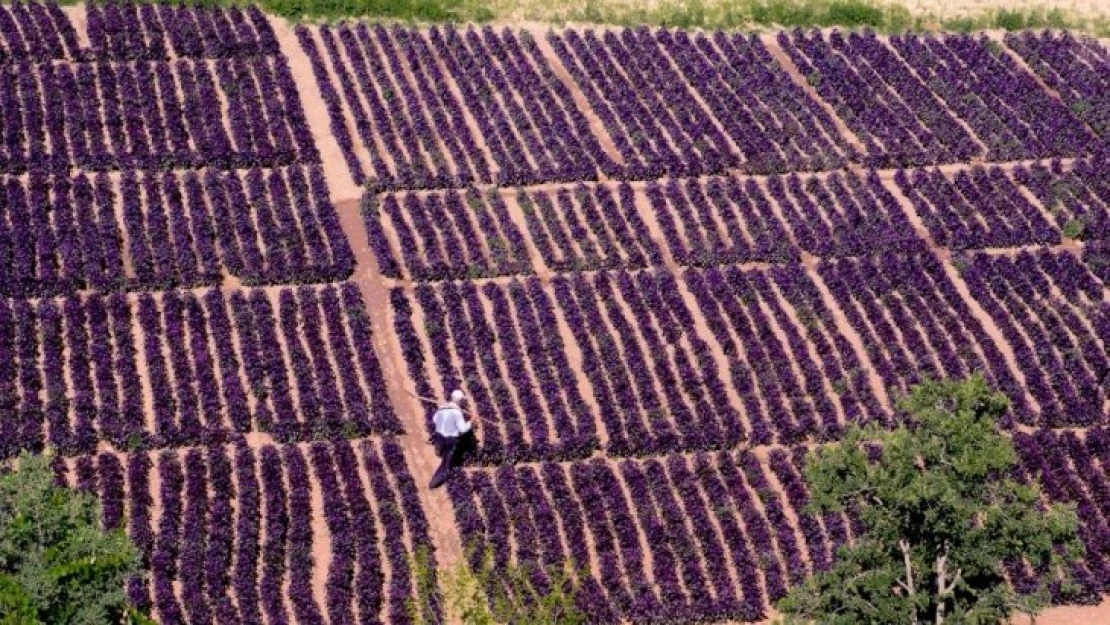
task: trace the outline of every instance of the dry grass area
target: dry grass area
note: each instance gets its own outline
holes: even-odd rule
[[[888,32],[910,29],[947,30],[971,30],[995,28],[1016,29],[1027,27],[1078,28],[1105,38],[1110,31],[1110,0],[955,0],[948,2],[933,0],[812,0],[799,2],[791,0],[489,0],[478,4],[476,11],[462,1],[460,14],[470,18],[476,15],[504,24],[518,24],[522,22],[612,24],[657,24],[681,27],[772,28],[776,26],[872,26]]]

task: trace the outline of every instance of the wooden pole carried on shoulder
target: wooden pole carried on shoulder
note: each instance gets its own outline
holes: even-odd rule
[[[441,402],[437,399],[421,396],[403,387],[401,389],[409,395],[423,402],[432,404],[439,406]],[[459,409],[473,420],[477,421],[478,417],[476,414],[471,411],[464,409],[460,407]]]

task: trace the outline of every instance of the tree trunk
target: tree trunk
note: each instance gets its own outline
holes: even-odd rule
[[[899,540],[899,546],[902,552],[904,561],[906,581],[904,586],[910,599],[916,594],[916,590],[913,572],[913,567],[911,557],[911,545],[904,539]],[[912,625],[918,625],[919,621],[915,608],[911,615],[911,621]]]
[[[945,618],[946,595],[947,559],[947,549],[944,554],[938,557],[936,563],[937,587],[937,603],[935,615],[935,625],[943,625]]]

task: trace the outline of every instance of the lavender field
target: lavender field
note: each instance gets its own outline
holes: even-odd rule
[[[1019,480],[1041,480],[1049,500],[1077,503],[1087,557],[1075,573],[1090,604],[1110,590],[1110,59],[1107,43],[1070,33],[936,34],[793,30],[761,35],[643,28],[406,27],[356,22],[295,26],[252,7],[217,9],[121,1],[86,6],[28,2],[0,6],[0,384],[0,456],[54,448],[58,479],[101,498],[105,526],[125,528],[143,555],[145,572],[127,585],[130,598],[162,623],[408,623],[417,582],[412,557],[424,550],[443,568],[488,551],[499,568],[513,562],[572,570],[582,587],[576,601],[592,623],[762,622],[787,590],[830,563],[862,529],[853,514],[811,515],[802,467],[813,446],[837,439],[849,423],[898,423],[897,398],[920,379],[982,374],[1012,401],[1004,423],[1020,454]],[[480,417],[478,449],[442,491],[425,487],[438,460],[427,443],[430,410],[411,395],[441,397],[461,388]],[[1033,591],[1020,561],[1007,570],[1016,589]]]

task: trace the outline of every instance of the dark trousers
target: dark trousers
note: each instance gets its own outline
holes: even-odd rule
[[[435,445],[437,454],[441,458],[441,462],[429,485],[430,490],[437,488],[446,482],[450,474],[452,468],[461,466],[468,452],[477,448],[477,440],[474,431],[469,431],[457,437],[444,437],[437,434],[433,436],[432,441]]]
[[[437,488],[446,482],[449,473],[455,460],[455,456],[459,446],[459,437],[453,437],[437,436],[435,442],[437,454],[441,457],[441,462],[434,475],[429,485],[430,490]]]

